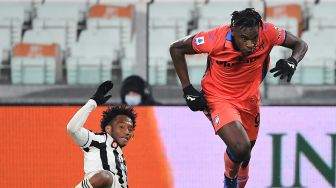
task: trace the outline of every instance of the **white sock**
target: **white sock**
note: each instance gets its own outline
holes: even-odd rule
[[[79,183],[75,188],[93,188],[93,187],[89,181],[88,179],[85,179]]]

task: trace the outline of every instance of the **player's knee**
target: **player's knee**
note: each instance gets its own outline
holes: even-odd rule
[[[251,156],[250,156],[246,158],[242,163],[241,167],[246,168],[249,164],[249,163]]]
[[[236,158],[242,161],[246,160],[250,158],[251,148],[251,146],[249,142],[245,142],[247,143],[242,143],[236,144],[234,149],[233,150],[234,154]]]
[[[113,180],[112,174],[109,172],[105,171],[101,171],[102,172],[99,172],[101,181],[101,183],[102,181],[105,186],[112,186]]]
[[[97,173],[90,179],[90,183],[92,181],[93,188],[94,187],[111,187],[113,183],[113,177],[111,173],[107,171],[101,171]]]

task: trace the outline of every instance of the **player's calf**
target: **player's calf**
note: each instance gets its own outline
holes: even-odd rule
[[[240,153],[237,154],[237,152],[235,153],[229,148],[227,148],[224,155],[225,169],[225,175],[230,178],[234,178],[237,176],[240,166],[243,161],[249,161],[250,155],[250,148],[246,149]]]
[[[242,165],[238,173],[238,188],[244,188],[249,178],[249,165],[245,166],[244,164],[244,166]]]
[[[249,164],[250,158],[245,159],[242,163],[241,166],[241,168],[239,169],[238,176],[238,188],[244,188],[249,178]],[[251,151],[253,147],[254,146],[256,141],[251,141]]]
[[[224,184],[224,188],[237,188],[238,186],[238,182],[240,182],[239,184],[239,188],[244,187],[247,181],[248,177],[248,175],[244,173],[240,174],[240,176],[239,177],[238,172],[243,171],[248,173],[248,168],[246,172],[245,169],[246,166],[242,167],[241,166],[243,159],[245,158],[244,162],[245,161],[249,161],[250,155],[250,148],[249,149],[245,151],[241,151],[237,158],[237,154],[234,154],[228,147],[224,155],[225,169],[225,174],[224,172],[225,177]],[[248,144],[247,146],[250,147]],[[238,175],[238,179],[237,176],[237,174]]]
[[[227,149],[224,154],[224,158],[225,170],[224,175],[225,179],[224,180],[224,188],[237,188],[237,176],[239,168],[240,168],[241,160],[237,159],[232,153],[229,149]]]

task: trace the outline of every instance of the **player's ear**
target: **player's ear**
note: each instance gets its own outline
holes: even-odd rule
[[[134,139],[134,133],[131,133],[130,137],[130,141],[133,141]]]
[[[231,36],[235,36],[236,32],[237,32],[237,28],[235,27],[231,27]]]
[[[132,133],[131,138],[133,140],[135,136],[134,133]]]
[[[112,126],[111,125],[107,125],[105,128],[105,132],[109,134],[111,134],[112,130]]]
[[[234,30],[235,29],[231,28],[231,36],[234,36],[235,34]]]

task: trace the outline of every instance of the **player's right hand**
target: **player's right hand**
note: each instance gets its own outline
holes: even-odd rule
[[[113,88],[113,84],[112,81],[106,81],[101,84],[100,84],[95,93],[91,98],[91,99],[95,100],[95,103],[96,101],[97,105],[100,105],[106,103],[107,99],[108,101],[110,97],[111,99],[111,95],[105,95]]]
[[[203,111],[206,107],[207,106],[206,101],[203,95],[198,91],[190,84],[190,85],[184,88],[183,87],[184,97],[185,99],[189,108],[193,111]]]

